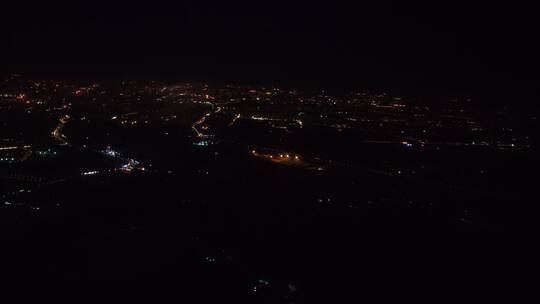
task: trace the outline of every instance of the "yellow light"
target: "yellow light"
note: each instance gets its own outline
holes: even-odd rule
[[[295,156],[295,159],[298,160],[300,158],[297,156]]]
[[[286,154],[286,158],[290,158],[290,155],[288,154]]]

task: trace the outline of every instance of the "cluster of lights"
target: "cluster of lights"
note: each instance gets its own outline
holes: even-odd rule
[[[298,155],[284,154],[280,154],[276,157],[277,159],[286,160],[292,159],[296,160],[300,160],[300,158]],[[256,150],[252,150],[251,153],[256,156],[259,155]],[[263,156],[267,157],[271,159],[272,159],[275,157],[272,155],[260,155]]]
[[[200,141],[193,143],[193,145],[198,146],[209,146],[210,144],[210,142],[206,140],[201,140],[203,141]]]
[[[412,148],[413,147],[412,143],[406,142],[408,141],[403,141],[402,144],[403,145],[408,148]]]
[[[40,151],[36,151],[37,155],[42,156],[57,155],[57,152],[55,151],[50,150],[52,149],[46,149],[48,150]]]
[[[138,169],[142,171],[146,171],[146,168],[144,167],[138,167],[139,163],[138,161],[134,159],[130,159],[127,163],[121,166],[120,169],[121,170],[125,172],[130,172],[135,169]]]
[[[112,157],[116,157],[120,155],[121,154],[115,151],[109,147],[108,147],[102,152],[105,154]]]
[[[86,176],[99,174],[98,173],[100,172],[98,171],[86,171],[88,172],[84,172],[80,175]]]
[[[9,147],[0,147],[0,150],[12,150],[20,148],[16,146],[11,146]]]
[[[253,120],[267,121],[268,120],[276,120],[274,119],[269,118],[258,116],[256,116],[252,115],[251,118]]]

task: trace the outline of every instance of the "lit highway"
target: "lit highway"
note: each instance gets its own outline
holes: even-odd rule
[[[192,128],[197,135],[197,137],[205,137],[206,135],[200,131],[199,131],[198,127],[203,124],[205,123],[206,119],[212,115],[221,111],[223,109],[222,108],[218,106],[213,110],[205,114],[198,120],[192,125]]]
[[[62,144],[69,145],[69,144],[65,135],[63,133],[62,135],[62,130],[65,125],[69,120],[69,116],[67,115],[62,117],[61,117],[58,124],[55,128],[51,133],[52,137],[56,140],[62,143]]]

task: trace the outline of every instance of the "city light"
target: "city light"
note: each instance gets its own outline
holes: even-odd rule
[[[100,172],[98,171],[86,171],[88,172],[84,172],[80,175],[86,176],[99,174],[98,173]]]

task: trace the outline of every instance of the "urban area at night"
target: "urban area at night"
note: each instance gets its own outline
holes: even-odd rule
[[[328,303],[417,302],[424,297],[429,303],[501,300],[505,292],[514,304],[535,281],[529,278],[538,255],[535,246],[538,218],[538,135],[540,47],[534,42],[539,28],[537,11],[517,2],[481,4],[466,0],[442,1],[247,1],[243,0],[97,1],[11,1],[3,6],[0,21],[0,267],[1,291],[23,289],[16,297],[30,296],[47,303],[42,287],[57,302],[70,292],[69,303],[113,301],[117,303]]]
[[[389,255],[375,248],[348,256],[359,236],[372,247],[391,249],[377,244],[377,237],[394,238],[398,235],[480,234],[505,232],[513,223],[514,201],[521,198],[519,177],[506,178],[520,173],[530,156],[533,143],[527,132],[537,117],[522,117],[499,108],[484,109],[468,97],[450,97],[436,102],[364,91],[333,95],[324,91],[301,91],[289,88],[193,83],[162,83],[153,81],[85,82],[29,79],[21,75],[10,75],[1,81],[0,106],[2,129],[0,152],[3,237],[31,248],[43,246],[38,255],[34,250],[13,251],[18,261],[25,256],[23,265],[14,264],[13,274],[22,274],[21,267],[45,277],[120,279],[155,274],[189,266],[194,276],[209,276],[216,280],[230,271],[243,273],[221,284],[248,290],[254,296],[286,299],[303,296],[299,287],[311,278],[297,271],[322,258],[369,259],[372,254]],[[328,242],[347,252],[330,253],[318,247]]]

